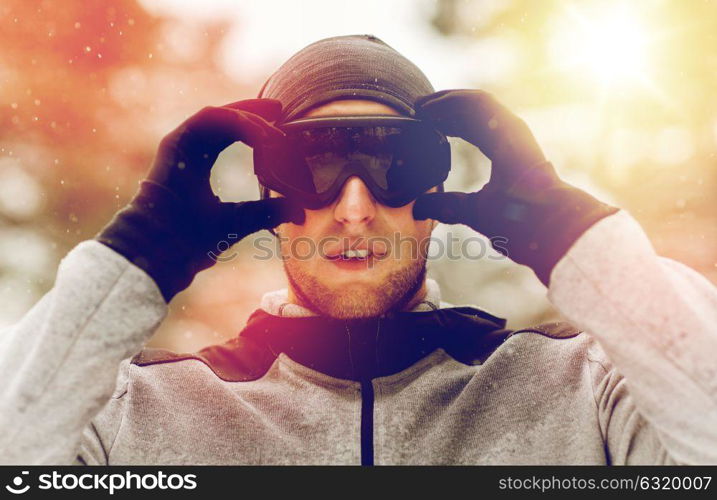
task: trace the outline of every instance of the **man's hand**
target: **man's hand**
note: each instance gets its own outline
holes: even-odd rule
[[[476,193],[447,192],[423,194],[416,199],[413,210],[414,219],[432,218],[450,224],[463,223],[493,240],[501,236],[503,245],[493,245],[496,249],[518,263],[530,266],[547,287],[554,266],[583,232],[600,219],[617,211],[617,208],[603,204],[588,194],[560,180],[552,165],[548,162],[526,123],[500,103],[491,94],[478,90],[445,90],[419,98],[415,105],[417,118],[431,122],[447,136],[459,137],[478,147],[492,162],[490,181]]]
[[[218,107],[206,107],[185,121],[161,141],[152,168],[131,203],[116,215],[112,222],[99,233],[97,239],[121,254],[144,270],[155,280],[167,301],[190,284],[196,273],[211,266],[215,262],[210,253],[217,250],[218,242],[229,240],[233,243],[258,230],[271,228],[288,221],[302,224],[305,212],[284,197],[234,203],[221,202],[210,187],[210,170],[221,151],[236,141],[241,141],[253,148],[261,140],[284,133],[269,123],[279,116],[282,103],[273,99],[250,99]]]

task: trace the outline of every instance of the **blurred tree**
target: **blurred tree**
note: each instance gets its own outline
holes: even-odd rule
[[[0,295],[0,324],[14,321],[51,287],[59,259],[76,244],[93,236],[130,199],[149,166],[159,140],[190,114],[209,104],[219,105],[252,96],[255,90],[238,85],[218,67],[215,55],[228,27],[225,22],[185,24],[181,19],[152,16],[134,0],[67,2],[9,0],[0,4],[0,94],[2,105],[0,113]],[[197,339],[171,333],[181,321],[193,321],[211,333],[217,322],[212,320],[213,309],[196,307],[196,300],[204,294],[200,288],[177,299],[158,334],[165,346],[182,350],[197,343]],[[229,334],[237,331],[242,323],[226,327]],[[251,176],[250,165],[245,165],[244,172]]]
[[[538,137],[564,134],[566,139],[554,138],[561,161],[556,166],[567,175],[588,176],[595,189],[613,196],[615,203],[631,212],[642,223],[660,254],[685,262],[717,284],[717,169],[717,51],[717,2],[681,2],[674,0],[643,0],[639,2],[593,2],[481,0],[437,0],[430,23],[438,33],[448,38],[473,40],[477,44],[494,39],[508,41],[518,62],[500,78],[487,81],[481,71],[477,71],[474,85],[491,91],[524,116],[552,115],[551,130],[537,120],[531,123]],[[594,30],[597,34],[597,52],[617,42],[616,51],[629,50],[628,39],[622,48],[610,24],[601,24],[592,11],[617,12],[627,5],[638,15],[636,21],[645,25],[648,72],[644,80],[627,85],[605,85],[584,69],[594,61],[567,71],[550,58],[550,49],[560,20],[568,19],[576,30]],[[578,123],[585,136],[592,127],[595,131],[586,147],[576,146],[571,125],[571,107],[590,110],[581,116],[592,123]],[[627,26],[627,36],[634,35],[639,26]],[[493,63],[476,60],[476,66]]]
[[[714,196],[717,186],[717,105],[713,93],[717,77],[717,2],[680,2],[676,0],[608,1],[439,0],[426,3],[420,15],[397,24],[395,34],[411,31],[427,44],[459,56],[466,85],[491,91],[527,120],[565,178],[629,210],[641,223],[660,253],[684,262],[717,283],[717,202]],[[131,198],[162,137],[197,109],[254,96],[262,82],[240,83],[229,77],[219,62],[229,28],[261,33],[231,19],[215,22],[149,13],[135,0],[65,2],[6,0],[0,4],[0,200],[0,324],[11,322],[27,311],[52,284],[59,259],[78,242],[91,237]],[[239,257],[200,274],[193,285],[174,300],[168,316],[151,344],[185,352],[233,335],[239,330],[264,291],[286,285],[278,262],[252,260],[252,241],[245,240],[235,250]],[[622,3],[635,8],[650,31],[650,86],[604,86],[589,71],[563,69],[550,55],[559,20],[570,19],[568,11],[596,6],[609,9]],[[440,260],[428,264],[449,302],[475,304],[508,318],[514,328],[553,317],[543,288],[529,270],[506,261]],[[257,190],[248,147],[232,147],[221,156],[212,184],[225,199],[256,198]],[[478,189],[487,178],[489,163],[475,148],[453,139],[455,162],[446,189]],[[475,236],[460,226],[440,226],[437,233]],[[256,42],[268,47],[287,42],[271,32]],[[605,45],[613,43],[617,33],[605,29]]]

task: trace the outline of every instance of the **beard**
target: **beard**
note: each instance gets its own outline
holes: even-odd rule
[[[380,316],[390,311],[402,310],[409,304],[426,279],[426,257],[417,259],[408,259],[408,265],[391,272],[385,280],[368,286],[363,283],[345,286],[339,290],[333,289],[305,272],[298,266],[293,266],[291,260],[284,261],[284,267],[287,278],[296,296],[304,306],[322,315],[339,319],[367,318]]]

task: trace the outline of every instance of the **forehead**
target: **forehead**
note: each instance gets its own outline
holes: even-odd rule
[[[401,116],[402,114],[394,108],[388,105],[374,101],[362,99],[342,99],[327,102],[308,111],[300,116],[303,118],[336,116],[349,115],[386,115]]]

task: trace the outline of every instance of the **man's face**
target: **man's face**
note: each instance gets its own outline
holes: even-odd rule
[[[305,224],[284,223],[275,229],[281,240],[281,251],[289,284],[289,299],[324,315],[337,318],[356,318],[377,316],[389,310],[411,306],[425,295],[426,256],[431,232],[435,224],[433,220],[416,221],[412,215],[413,202],[395,209],[379,203],[359,177],[353,175],[345,182],[340,193],[332,203],[318,210],[305,209]],[[365,100],[336,100],[313,109],[301,118],[349,115],[402,115],[391,107],[377,102]],[[368,248],[370,255],[364,260],[343,260],[338,253],[345,248]],[[279,196],[272,191],[271,196]]]

